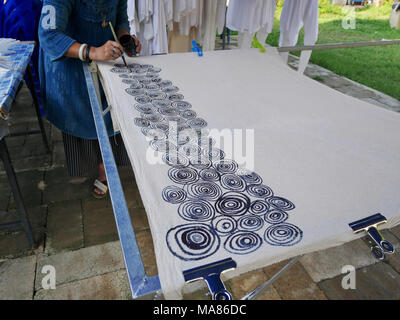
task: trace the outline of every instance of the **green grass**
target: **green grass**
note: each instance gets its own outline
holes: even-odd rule
[[[387,94],[400,100],[400,45],[393,46],[339,49],[323,51],[313,51],[310,61],[338,74]],[[345,16],[341,7],[331,5],[328,0],[320,0],[319,11],[319,44],[328,43],[368,41],[374,41],[384,39],[400,39],[400,30],[391,29],[389,23],[392,1],[388,1],[382,7],[368,7],[356,10],[356,29],[342,29],[342,20]],[[279,19],[282,8],[282,1],[280,1],[277,8],[275,26],[266,43],[277,46],[279,41]],[[298,44],[303,44],[303,31],[301,31]]]

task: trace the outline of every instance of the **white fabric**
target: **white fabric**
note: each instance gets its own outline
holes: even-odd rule
[[[256,252],[246,255],[231,254],[223,248],[224,238],[217,253],[205,259],[197,261],[183,261],[171,254],[166,242],[167,231],[174,226],[189,223],[178,216],[178,206],[164,201],[161,195],[164,187],[175,184],[168,178],[168,166],[164,164],[150,164],[145,158],[150,146],[138,127],[134,125],[134,118],[140,115],[134,108],[134,98],[124,91],[129,86],[123,84],[118,74],[109,72],[114,63],[99,63],[99,69],[105,81],[105,89],[119,121],[122,136],[134,170],[137,184],[149,219],[162,289],[167,299],[180,297],[184,282],[182,271],[232,256],[238,265],[237,270],[224,274],[227,278],[309,252],[343,244],[362,236],[353,234],[348,223],[379,212],[389,218],[383,229],[400,224],[400,199],[398,195],[400,187],[400,115],[343,94],[299,74],[284,64],[276,50],[270,49],[265,54],[256,49],[248,50],[212,51],[200,58],[196,54],[190,53],[148,57],[128,58],[128,62],[151,64],[162,69],[159,77],[173,81],[199,116],[207,121],[209,129],[254,129],[255,141],[254,153],[255,170],[263,179],[263,183],[271,187],[276,194],[292,201],[297,208],[290,210],[288,222],[302,228],[303,239],[294,246],[274,246],[264,243]]]
[[[318,0],[285,0],[282,10],[280,21],[280,35],[279,46],[293,46],[297,43],[300,30],[304,25],[304,45],[312,45],[318,40]],[[302,51],[300,59],[298,72],[303,73],[307,65],[312,51]],[[284,61],[287,62],[289,53],[286,52],[281,54]]]
[[[256,32],[260,43],[264,43],[268,35],[272,31],[276,7],[276,0],[251,0],[247,1],[235,0],[230,0],[229,3],[227,13],[227,27],[232,30],[235,30],[239,32],[238,40],[240,48],[251,48],[251,42]]]
[[[220,35],[223,32],[225,23],[226,4],[226,0],[204,0],[203,2],[205,7],[203,16],[201,19],[203,20],[199,27],[199,31],[198,40],[202,45],[203,51],[209,51],[215,49],[215,42],[217,30]]]

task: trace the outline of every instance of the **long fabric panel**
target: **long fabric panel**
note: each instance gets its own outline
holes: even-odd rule
[[[225,274],[227,278],[302,254],[339,245],[357,238],[347,224],[378,212],[389,218],[385,228],[400,224],[400,115],[337,92],[292,70],[283,63],[277,51],[269,48],[265,54],[255,49],[241,50],[206,52],[202,58],[193,52],[160,56],[129,58],[131,73],[122,66],[121,61],[100,63],[99,67],[105,90],[130,158],[140,192],[149,220],[154,243],[161,285],[166,298],[180,298],[184,284],[182,271],[230,257],[237,262],[238,268]],[[217,139],[205,139],[205,134],[214,134],[215,130],[231,133],[241,154],[253,155],[244,164],[240,156],[232,159],[229,143],[220,146]],[[192,129],[203,136],[199,141],[196,135],[172,139],[186,129]]]

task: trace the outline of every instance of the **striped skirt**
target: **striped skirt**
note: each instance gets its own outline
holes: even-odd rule
[[[85,139],[77,137],[64,133],[62,133],[67,166],[69,175],[75,177],[94,177],[98,175],[98,165],[103,162],[98,140]],[[117,134],[109,138],[114,157],[117,166],[126,166],[130,164],[129,158],[124,145],[122,138],[120,134]]]

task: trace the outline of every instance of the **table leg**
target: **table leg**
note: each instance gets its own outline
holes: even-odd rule
[[[50,149],[46,133],[43,122],[42,116],[40,110],[39,102],[36,93],[34,86],[34,82],[32,74],[30,65],[28,64],[26,71],[30,85],[30,89],[32,96],[34,104],[40,129],[42,136],[43,142],[45,146],[47,153],[50,153]]]
[[[31,225],[29,221],[25,207],[23,203],[22,196],[20,190],[13,167],[10,158],[5,140],[1,138],[0,143],[0,157],[4,164],[4,168],[7,174],[8,178],[13,194],[17,210],[20,216],[20,221],[23,226],[26,235],[29,243],[31,247],[35,247],[35,242],[32,231]]]

